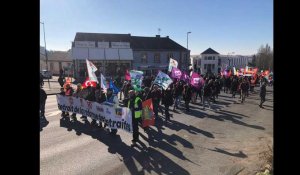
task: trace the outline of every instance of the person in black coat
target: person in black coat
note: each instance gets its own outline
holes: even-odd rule
[[[59,76],[58,80],[58,84],[59,83],[62,88],[64,84],[64,80],[63,76]]]
[[[261,107],[259,108],[263,108],[263,106],[262,106],[265,101],[266,91],[266,85],[267,85],[265,81],[261,83],[260,91],[260,95],[261,101],[259,106]]]
[[[162,103],[164,104],[165,108],[165,119],[166,123],[169,119],[170,122],[170,119],[169,106],[173,105],[173,101],[172,88],[171,90],[170,85],[163,93]]]
[[[156,118],[157,117],[158,117],[159,104],[160,100],[162,94],[161,94],[160,90],[159,90],[157,85],[155,85],[154,84],[153,89],[150,93],[150,97],[152,98],[153,106],[153,110]]]
[[[43,86],[44,84],[43,76],[40,72],[40,86]]]
[[[232,98],[235,98],[236,93],[238,89],[238,80],[234,77],[232,80],[231,86]]]
[[[190,111],[189,106],[189,105],[191,98],[192,93],[191,90],[191,85],[186,85],[188,84],[184,85],[183,96],[183,98],[185,102],[185,107],[187,112],[188,112]]]
[[[40,87],[40,118],[42,122],[48,122],[45,117],[45,105],[47,97],[47,95],[45,91]]]
[[[245,100],[246,95],[248,90],[247,83],[245,79],[243,79],[241,85],[240,86],[242,99],[241,102],[242,104]]]
[[[209,108],[211,108],[210,99],[210,98],[212,94],[212,84],[213,84],[212,80],[209,80],[207,79],[204,85],[203,90],[203,101],[202,106],[203,104],[203,109],[205,109],[205,101],[207,101],[209,106]]]

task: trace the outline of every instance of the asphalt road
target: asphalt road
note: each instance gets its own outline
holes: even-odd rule
[[[112,136],[106,130],[90,126],[88,123],[83,123],[80,118],[81,115],[77,115],[78,122],[72,123],[67,120],[61,120],[61,112],[57,109],[56,95],[49,95],[46,104],[46,117],[49,122],[46,126],[41,125],[40,138],[40,174],[53,174],[57,175],[64,174],[158,174],[196,174],[210,175],[227,174],[253,174],[257,171],[262,161],[259,154],[273,144],[273,89],[269,86],[264,109],[258,107],[259,99],[257,87],[255,94],[250,94],[245,103],[241,104],[237,94],[236,98],[231,98],[231,94],[224,94],[222,91],[216,104],[213,104],[213,109],[208,109],[202,110],[198,98],[197,104],[191,104],[191,112],[187,113],[183,108],[176,113],[172,111],[173,116],[167,124],[163,122],[164,116],[160,115],[156,122],[156,126],[152,127],[149,133],[144,133],[140,127],[140,137],[141,143],[138,143],[138,147],[130,147],[132,135],[124,131],[119,130],[116,136]]]

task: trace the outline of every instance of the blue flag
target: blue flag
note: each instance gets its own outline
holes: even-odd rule
[[[109,88],[113,90],[113,94],[118,94],[119,90],[114,84],[112,80],[111,80],[109,84]]]

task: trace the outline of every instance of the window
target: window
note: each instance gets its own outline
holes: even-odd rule
[[[155,53],[154,58],[154,63],[160,63],[160,53]]]
[[[207,64],[204,64],[204,69],[208,68],[207,67]]]
[[[147,53],[142,53],[141,56],[141,63],[147,63]]]
[[[222,65],[221,64],[221,60],[222,59],[218,58],[218,66]]]
[[[207,60],[208,59],[206,55],[204,59],[205,60]]]
[[[212,69],[216,68],[215,67],[215,64],[212,64]]]
[[[208,60],[212,60],[212,56],[208,56]]]
[[[215,60],[215,56],[214,57],[213,55],[212,60]]]

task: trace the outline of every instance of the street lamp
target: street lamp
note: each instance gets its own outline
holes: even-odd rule
[[[191,32],[187,32],[187,50],[188,48],[188,34],[192,33]]]
[[[230,67],[230,62],[229,56],[230,54],[234,54],[234,52],[230,52],[226,55],[228,55],[228,61],[229,63],[228,63]],[[232,61],[232,63],[233,63],[233,62]]]
[[[46,65],[47,69],[46,69],[48,72],[48,58],[47,54],[46,45],[45,32],[44,22],[40,22],[42,25],[43,23],[43,29],[44,37],[45,51],[46,61]],[[48,82],[49,88],[50,90],[50,82],[48,77]]]
[[[192,33],[190,32],[191,31],[187,32],[187,51],[188,49],[188,34]],[[186,67],[186,61],[188,58],[187,59],[188,55],[188,51],[186,55],[185,65]]]

